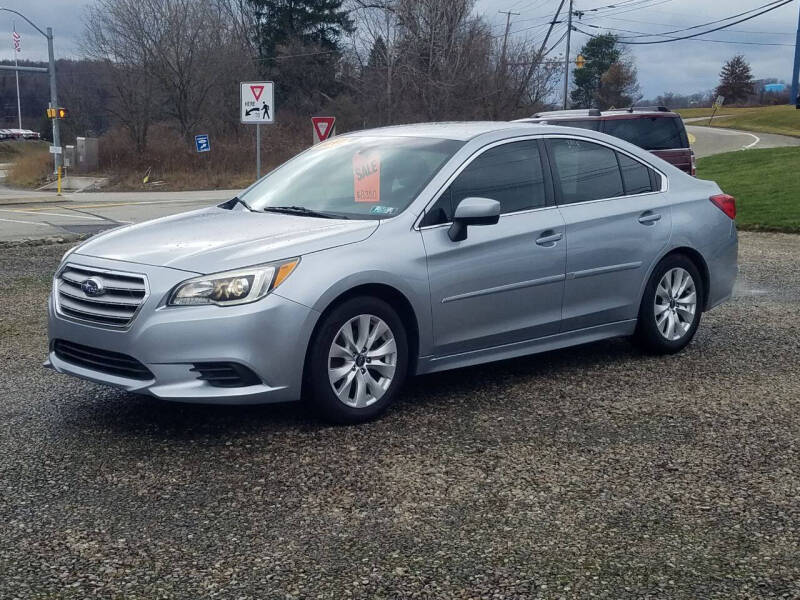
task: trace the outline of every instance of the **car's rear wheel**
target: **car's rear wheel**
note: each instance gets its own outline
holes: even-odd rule
[[[686,346],[693,338],[699,325],[702,311],[703,283],[698,270],[694,263],[685,256],[676,254],[664,258],[655,268],[645,289],[640,308],[635,338],[643,348],[653,353],[666,354],[678,352]]]
[[[308,380],[313,405],[324,418],[339,423],[357,423],[376,418],[384,411],[396,396],[406,377],[408,358],[407,336],[401,319],[391,306],[378,298],[360,297],[347,300],[325,315],[315,336],[309,353]]]

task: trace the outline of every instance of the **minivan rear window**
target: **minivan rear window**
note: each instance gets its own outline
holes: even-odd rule
[[[675,117],[641,117],[639,118],[609,119],[604,122],[604,132],[608,134],[622,139],[649,151],[658,150],[678,149],[686,147],[682,135],[682,128]]]
[[[550,124],[586,129],[595,131],[599,131],[600,122],[598,119],[578,120],[565,120],[560,119],[556,120],[552,120]]]

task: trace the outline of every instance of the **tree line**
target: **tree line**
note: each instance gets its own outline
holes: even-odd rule
[[[238,123],[239,81],[262,79],[275,81],[278,122],[305,121],[313,114],[335,114],[339,131],[398,123],[450,119],[509,119],[528,115],[542,107],[560,83],[559,63],[548,58],[548,49],[527,40],[508,39],[475,12],[473,0],[154,0],[96,0],[86,10],[80,60],[57,61],[60,103],[71,110],[66,134],[101,134],[112,129],[124,132],[129,144],[144,153],[164,126],[187,142],[198,132],[234,138],[250,133]],[[47,134],[49,125],[42,117],[49,95],[45,76],[25,76],[25,105],[36,112],[25,116]],[[15,94],[7,74],[0,78],[0,103],[9,117]]]

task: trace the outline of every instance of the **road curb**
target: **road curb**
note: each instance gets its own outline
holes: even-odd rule
[[[65,197],[45,196],[33,196],[29,197],[20,197],[4,198],[0,197],[0,206],[8,206],[22,204],[45,204],[69,201],[69,199]]]

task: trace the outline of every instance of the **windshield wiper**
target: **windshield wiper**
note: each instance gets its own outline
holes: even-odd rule
[[[300,206],[296,206],[268,206],[261,209],[266,212],[273,212],[320,218],[335,219],[348,219],[348,217],[341,215],[336,215],[310,209]]]
[[[249,211],[253,212],[252,207],[248,203],[237,196],[219,205],[220,208],[225,208],[231,211],[236,204],[240,204],[244,206]]]

